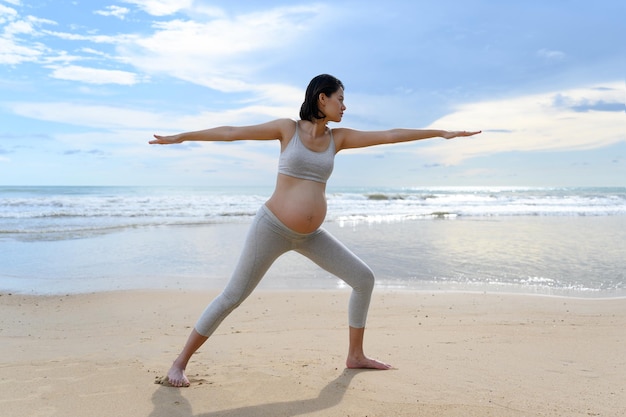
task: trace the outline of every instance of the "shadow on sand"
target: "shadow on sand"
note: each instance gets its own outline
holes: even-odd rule
[[[347,390],[351,381],[358,373],[373,371],[362,369],[345,369],[337,378],[327,384],[316,398],[294,400],[264,404],[253,405],[216,411],[195,415],[194,416],[190,402],[181,394],[181,389],[161,386],[154,392],[152,399],[155,408],[148,417],[183,416],[206,417],[273,417],[280,416],[291,417],[331,408],[339,404]]]

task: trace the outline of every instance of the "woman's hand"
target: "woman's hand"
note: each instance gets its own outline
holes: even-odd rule
[[[172,144],[182,143],[183,141],[181,137],[181,135],[177,135],[163,136],[154,134],[155,139],[150,141],[149,140],[149,144],[159,144],[163,145]]]
[[[463,137],[472,136],[480,133],[483,131],[471,131],[473,132],[467,131],[446,131],[442,136],[443,138],[448,139],[452,139],[458,137]]]

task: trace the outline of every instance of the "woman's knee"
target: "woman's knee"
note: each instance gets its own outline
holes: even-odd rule
[[[358,275],[358,279],[354,280],[355,284],[352,288],[356,291],[366,293],[370,293],[373,291],[375,283],[375,276],[372,270],[368,267],[364,266]]]
[[[195,328],[198,333],[204,336],[209,337],[226,317],[242,303],[245,297],[234,297],[223,292],[209,304],[200,317],[197,322]]]
[[[221,304],[225,310],[232,311],[241,305],[245,300],[249,294],[242,290],[234,290],[236,291],[225,289],[219,297],[221,298]]]

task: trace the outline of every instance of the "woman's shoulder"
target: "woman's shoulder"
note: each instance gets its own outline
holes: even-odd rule
[[[288,118],[278,118],[280,119],[275,119],[274,122],[275,123],[286,126],[290,126],[295,127],[295,126],[298,122],[299,121],[294,119]]]
[[[277,129],[281,132],[281,141],[286,143],[288,141],[295,135],[298,124],[298,121],[290,118],[279,118],[281,119],[276,119],[270,123],[274,124]]]
[[[333,136],[335,139],[335,141],[342,141],[345,137],[347,135],[353,132],[358,132],[355,130],[350,128],[342,127],[336,127],[338,128],[333,128],[331,129]]]

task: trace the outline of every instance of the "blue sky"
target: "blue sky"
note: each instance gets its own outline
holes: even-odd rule
[[[0,185],[274,185],[279,142],[193,143],[171,146],[148,146],[152,134],[202,129],[218,125],[246,125],[283,117],[296,118],[309,79],[320,73],[332,73],[345,83],[347,112],[340,126],[377,130],[399,127],[484,130],[478,137],[448,141],[440,139],[340,152],[329,186],[626,186],[626,91],[625,4],[622,0],[426,1],[196,1],[192,0],[47,1],[0,0]]]

